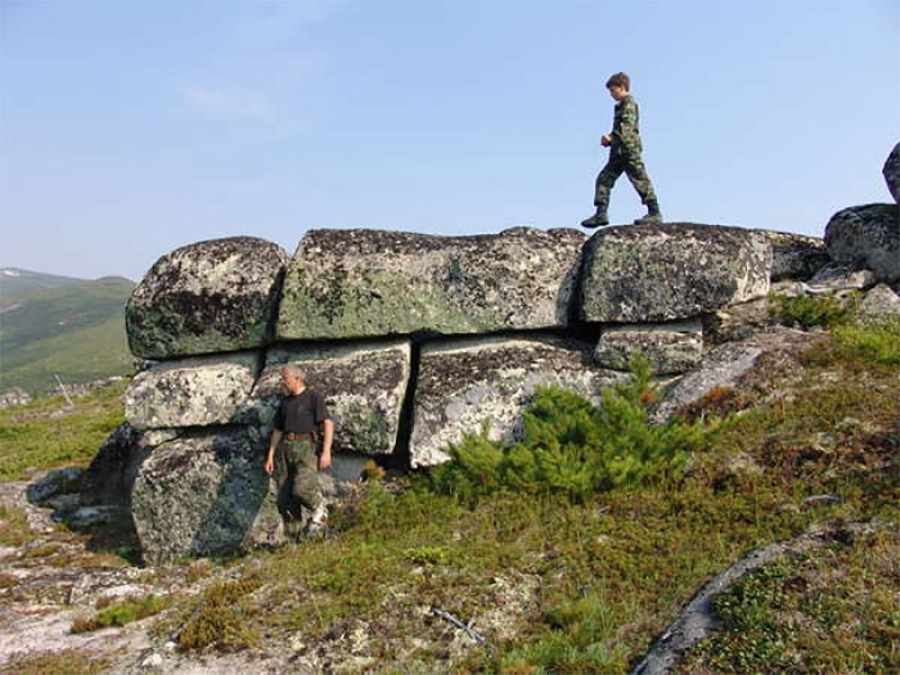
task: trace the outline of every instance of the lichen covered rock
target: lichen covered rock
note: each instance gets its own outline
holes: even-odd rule
[[[276,314],[281,275],[290,256],[276,244],[252,237],[234,237],[197,243],[174,250],[158,260],[135,289],[126,307],[126,326],[130,349],[136,356],[148,359],[166,359],[180,356],[249,349],[266,344],[270,335],[270,324]]]
[[[461,334],[567,326],[584,236],[576,230],[540,230],[514,227],[497,235],[450,237],[369,230],[314,230],[306,234],[287,270],[277,329],[280,339],[325,339],[422,333]]]
[[[632,360],[639,354],[649,358],[651,371],[656,374],[679,374],[685,372],[697,364],[702,357],[703,345],[703,336],[702,325],[699,319],[694,320],[655,324],[610,326],[602,331],[594,354],[596,362],[603,367],[616,370],[627,371]]]
[[[830,262],[830,257],[822,239],[814,237],[790,233],[762,230],[758,231],[765,236],[771,244],[773,256],[771,272],[771,282],[786,280],[806,280],[811,278],[821,269]]]
[[[405,339],[381,343],[361,345],[335,345],[328,347],[316,347],[308,345],[283,345],[268,352],[266,366],[253,391],[254,402],[250,409],[256,417],[244,421],[260,427],[261,437],[268,437],[281,393],[280,368],[283,363],[295,363],[306,373],[308,386],[324,395],[335,425],[334,451],[371,455],[388,454],[394,451],[397,440],[401,410],[406,394],[411,368],[411,346]]]
[[[863,206],[851,207],[838,212],[830,220],[826,227],[824,240],[831,258],[839,264],[869,269],[874,272],[876,280],[890,284],[900,281],[900,207],[896,204],[871,204]]]
[[[682,224],[674,224],[615,227],[600,231],[585,246],[584,275],[582,287],[582,318],[591,322],[652,323],[687,318],[764,295],[768,292],[772,257],[771,247],[766,235],[741,228]]]
[[[182,359],[160,363],[138,374],[129,385],[124,398],[126,418],[135,429],[192,427],[229,424],[238,420],[243,415],[259,369],[261,356],[256,351]]]
[[[283,526],[269,478],[263,470],[265,446],[253,443],[244,429],[224,429],[214,433],[182,436],[157,447],[141,465],[133,487],[131,503],[133,518],[145,561],[156,565],[184,555],[222,556],[264,545],[283,543]]]
[[[409,461],[414,468],[439,464],[450,459],[445,450],[449,444],[460,442],[465,434],[479,433],[485,423],[489,438],[511,440],[520,435],[521,413],[538,386],[559,386],[599,403],[599,393],[602,386],[623,379],[624,375],[590,365],[590,345],[572,340],[473,338],[423,347],[416,395]]]

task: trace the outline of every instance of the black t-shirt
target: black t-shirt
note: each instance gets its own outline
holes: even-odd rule
[[[290,395],[283,398],[280,404],[274,420],[274,428],[278,431],[305,434],[310,433],[324,421],[331,418],[323,396],[309,389],[306,389],[298,395]]]

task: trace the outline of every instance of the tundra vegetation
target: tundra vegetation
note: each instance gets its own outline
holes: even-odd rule
[[[696,591],[713,576],[757,548],[816,531],[822,545],[763,566],[715,598],[717,632],[687,653],[679,667],[683,673],[880,673],[900,670],[900,613],[897,608],[900,507],[897,455],[900,444],[897,409],[900,320],[865,326],[813,300],[814,305],[776,304],[780,322],[808,326],[811,320],[830,325],[828,342],[800,355],[796,363],[768,363],[734,388],[719,388],[663,426],[649,425],[647,412],[658,396],[642,362],[635,363],[630,384],[604,390],[600,407],[553,388],[539,391],[525,415],[522,439],[506,445],[476,433],[449,450],[456,461],[413,476],[393,476],[370,466],[367,479],[332,518],[332,535],[231,561],[183,563],[174,573],[210,580],[204,591],[171,598],[165,607],[145,598],[154,611],[152,634],[173,636],[184,654],[289,649],[299,659],[318,657],[326,672],[552,674],[624,673],[635,665]],[[66,429],[79,429],[80,451],[54,446],[68,440],[41,411],[41,403],[3,413],[0,477],[21,480],[26,468],[85,462],[122,414],[109,399],[73,428],[77,413],[67,416]],[[62,673],[81,656],[60,654],[55,666],[44,654],[16,658],[15,673]],[[1,515],[0,542],[21,542],[24,520],[8,507]],[[486,641],[481,644],[434,612],[433,607],[454,615]],[[99,610],[81,629],[127,614]],[[104,672],[87,661],[82,672]]]

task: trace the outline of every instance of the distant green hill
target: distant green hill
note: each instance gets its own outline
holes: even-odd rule
[[[15,302],[24,295],[40,290],[83,283],[88,280],[42,273],[15,268],[0,268],[0,309]]]
[[[55,386],[55,374],[65,383],[79,383],[132,372],[133,359],[128,349],[124,321],[124,307],[135,284],[125,278],[109,277],[91,281],[73,280],[69,283],[62,283],[67,278],[20,271],[22,275],[17,278],[21,281],[45,284],[37,290],[18,290],[7,296],[8,276],[0,277],[0,374],[0,391],[18,386],[33,394],[42,395]]]

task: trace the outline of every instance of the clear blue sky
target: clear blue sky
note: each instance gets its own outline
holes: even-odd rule
[[[293,251],[305,231],[314,228],[376,228],[454,235],[497,232],[510,226],[574,227],[592,212],[593,181],[606,156],[598,138],[611,128],[613,103],[602,84],[620,69],[631,75],[633,93],[641,105],[645,158],[667,220],[735,225],[821,235],[831,214],[848,205],[891,201],[880,169],[900,134],[900,1],[737,2],[476,1],[338,2],[161,1],[53,2],[1,0],[0,10],[0,265],[87,278],[116,274],[138,280],[160,256],[181,245],[229,235],[256,235]],[[614,222],[630,222],[645,211],[624,176],[614,191],[610,214]]]

